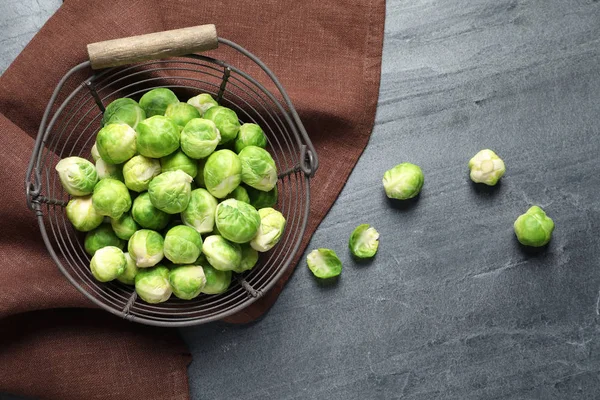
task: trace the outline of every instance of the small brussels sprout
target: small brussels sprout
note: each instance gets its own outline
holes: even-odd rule
[[[207,190],[200,188],[192,190],[190,200],[186,209],[181,214],[182,222],[186,225],[195,229],[199,234],[208,233],[212,231],[214,227],[216,210],[218,202]]]
[[[202,250],[209,264],[216,269],[223,271],[230,271],[240,267],[242,254],[240,245],[227,240],[221,236],[216,235],[212,235],[205,238]]]
[[[372,227],[368,224],[361,224],[355,228],[350,237],[349,242],[349,247],[353,255],[358,258],[369,258],[374,257],[378,249],[379,241],[379,233]]]
[[[160,158],[168,155],[174,152],[179,147],[180,137],[180,133],[177,124],[167,117],[157,115],[146,119],[138,124],[137,129],[137,150],[141,155],[152,158]]]
[[[384,173],[383,184],[387,197],[395,199],[406,200],[414,197],[418,195],[424,183],[424,177],[421,169],[419,166],[409,163],[401,163],[392,168]]]
[[[102,159],[109,164],[120,164],[125,162],[135,155],[136,151],[136,131],[127,124],[110,124],[105,126],[98,132],[96,140],[97,149]]]
[[[165,236],[164,243],[164,256],[175,264],[191,264],[197,259],[201,252],[202,248],[202,240],[200,234],[194,229],[188,226],[180,225],[170,229]]]
[[[73,196],[84,196],[92,193],[96,184],[98,181],[98,176],[94,165],[88,160],[74,156],[65,158],[59,161],[55,168],[58,173],[62,185],[66,192]]]
[[[113,246],[106,246],[96,251],[91,260],[90,265],[91,272],[95,279],[101,282],[108,282],[113,280],[120,276],[125,270],[127,261],[123,252],[120,248]]]
[[[135,289],[138,296],[147,303],[155,304],[164,302],[168,300],[172,293],[172,289],[169,283],[169,269],[162,265],[154,266],[156,267],[139,270],[135,278]]]
[[[209,156],[204,167],[204,182],[208,191],[216,198],[223,198],[233,191],[241,182],[242,178],[242,166],[239,158],[233,151],[223,149],[215,152]]]
[[[135,222],[136,222],[143,228],[154,230],[162,230],[169,222],[170,215],[156,208],[152,203],[148,192],[144,192],[137,197],[133,202],[131,214]]]
[[[126,260],[126,264],[124,272],[117,277],[117,280],[122,283],[129,285],[135,285],[135,277],[139,270],[136,265],[134,260],[131,257],[127,251],[124,254]]]
[[[167,108],[165,112],[165,116],[173,120],[178,126],[181,131],[185,125],[191,120],[195,118],[200,118],[201,115],[196,108],[186,103],[180,102],[176,103],[170,104]]]
[[[189,99],[187,103],[191,105],[197,109],[201,115],[204,115],[206,111],[210,108],[218,105],[218,103],[214,100],[210,94],[207,93],[203,93]]]
[[[135,261],[137,267],[141,268],[152,267],[161,261],[164,256],[163,247],[164,249],[164,239],[158,232],[146,229],[141,229],[134,233],[130,239],[128,245],[128,251],[130,255]]]
[[[208,119],[214,122],[220,133],[221,137],[219,144],[224,144],[233,141],[237,136],[240,126],[238,118],[235,112],[228,108],[220,106],[215,106],[210,108],[204,113],[203,118]]]
[[[246,146],[238,154],[241,163],[242,171],[242,181],[247,185],[256,189],[264,191],[269,191],[273,189],[277,182],[277,170],[273,159],[267,150],[255,146]]]
[[[221,234],[224,238],[235,243],[246,243],[253,239],[257,234],[261,222],[261,218],[257,210],[249,204],[244,202],[233,199],[227,199],[217,205],[215,219],[216,226]]]
[[[163,116],[170,104],[175,104],[179,102],[177,97],[169,88],[157,88],[149,91],[140,98],[139,104],[146,114],[148,118],[158,115]]]
[[[514,230],[519,242],[524,245],[534,247],[541,247],[547,244],[551,239],[553,231],[555,226],[553,220],[547,216],[545,212],[538,206],[533,206],[526,211],[526,213],[518,217],[514,224]]]
[[[250,199],[250,204],[257,209],[273,207],[277,204],[278,196],[278,190],[276,185],[272,190],[267,192],[263,191],[247,186],[246,188],[248,195]]]
[[[146,114],[136,101],[130,98],[119,98],[108,105],[104,112],[102,122],[102,127],[114,123],[123,123],[128,125],[134,129],[136,128],[137,124],[146,118]]]
[[[193,265],[185,265],[181,266],[178,266],[170,270],[169,275],[169,282],[174,295],[179,298],[185,300],[190,300],[196,297],[200,294],[206,283],[206,277],[203,269],[201,266]]]
[[[169,214],[175,214],[184,211],[188,205],[191,195],[191,187],[192,177],[180,170],[161,173],[150,181],[148,192],[152,203],[156,208]]]
[[[153,178],[161,173],[161,166],[159,160],[146,157],[141,155],[135,156],[125,163],[122,170],[125,184],[131,191],[141,192],[147,190],[150,182]]]
[[[123,182],[113,179],[108,178],[100,181],[95,186],[92,197],[93,205],[100,214],[113,218],[118,218],[125,212],[130,210],[132,203],[130,194],[127,188]]]
[[[129,240],[132,235],[138,230],[139,230],[139,226],[130,214],[131,213],[123,213],[120,218],[115,219],[111,218],[111,226],[116,235],[121,239],[125,240]],[[135,199],[134,202],[135,205]]]
[[[235,149],[238,154],[244,147],[250,146],[255,146],[263,148],[266,148],[267,144],[267,140],[266,136],[260,126],[256,124],[252,123],[245,123],[240,127],[238,135],[235,141]]]
[[[250,198],[246,189],[246,188],[240,185],[240,186],[236,187],[229,195],[227,195],[225,199],[233,198],[234,199],[250,204]]]
[[[181,132],[181,147],[184,153],[190,157],[195,159],[199,159],[207,157],[215,150],[221,138],[221,136],[214,122],[210,120],[200,118],[196,118],[187,123]]]
[[[258,210],[261,220],[260,226],[256,235],[249,244],[255,249],[260,252],[266,252],[275,246],[280,240],[285,227],[286,222],[284,216],[278,211],[272,208],[263,208]]]
[[[240,273],[240,274],[246,271],[250,270],[257,264],[259,257],[259,253],[248,244],[241,244],[242,254],[242,259],[239,267],[234,269],[233,272]]]
[[[498,157],[496,153],[488,149],[484,149],[479,152],[470,160],[468,164],[470,171],[470,177],[473,182],[478,183],[483,183],[490,186],[494,186],[504,174],[506,169],[503,160]]]
[[[342,271],[342,264],[336,253],[332,250],[323,248],[319,248],[309,253],[307,257],[307,263],[309,268],[315,277],[325,279],[336,277],[340,275]]]
[[[107,163],[101,158],[96,161],[95,165],[97,172],[99,180],[110,178],[111,179],[115,179],[123,182],[124,180],[122,169],[122,164],[111,164]]]
[[[223,271],[216,269],[210,265],[205,263],[206,264],[202,264],[202,268],[205,275],[206,281],[204,286],[201,291],[201,293],[210,294],[220,294],[225,292],[229,288],[231,281],[232,271]]]
[[[100,226],[103,221],[104,217],[103,215],[99,214],[93,206],[92,201],[92,197],[89,195],[82,197],[73,197],[68,203],[66,207],[66,213],[67,217],[76,230],[84,232],[90,231]]]
[[[95,142],[91,150],[91,155],[94,161],[97,161],[102,158],[101,157],[97,149],[97,145]]]
[[[198,171],[197,175],[194,180],[194,183],[200,188],[205,188],[204,175],[204,169],[206,162],[207,159],[202,159],[198,160]]]
[[[165,157],[161,158],[160,163],[162,172],[166,172],[180,170],[184,172],[193,178],[195,178],[198,172],[198,168],[197,161],[190,158],[184,153],[180,150],[179,150]]]
[[[84,247],[87,253],[92,256],[96,253],[97,250],[108,246],[113,246],[122,249],[125,247],[125,242],[117,237],[109,224],[102,224],[97,228],[87,233],[84,242]]]

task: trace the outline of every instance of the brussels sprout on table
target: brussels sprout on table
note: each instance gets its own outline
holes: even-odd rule
[[[256,146],[247,146],[242,149],[238,155],[241,165],[242,171],[241,176],[244,183],[249,186],[262,191],[269,191],[273,189],[277,182],[277,171],[275,163],[268,151]]]
[[[250,200],[250,204],[257,209],[273,207],[277,204],[278,196],[278,190],[276,185],[271,190],[267,192],[260,190],[247,186],[245,188],[248,194]]]
[[[215,106],[210,108],[204,113],[203,118],[213,121],[220,133],[221,138],[218,144],[223,144],[231,142],[236,138],[240,128],[240,123],[236,114],[233,110],[222,106]]]
[[[126,265],[123,273],[118,276],[117,279],[120,282],[129,285],[135,285],[135,277],[139,270],[135,263],[135,260],[132,259],[128,252],[125,252],[124,254],[126,261]]]
[[[156,208],[152,203],[148,192],[143,192],[133,202],[131,213],[133,219],[143,228],[159,231],[166,227],[169,222],[170,215]]]
[[[195,178],[198,172],[198,165],[197,161],[188,157],[185,153],[180,150],[178,150],[173,153],[160,159],[161,169],[162,172],[165,172],[181,170],[193,178]]]
[[[349,242],[349,247],[353,255],[358,258],[369,258],[374,257],[378,249],[379,241],[379,234],[374,228],[367,224],[362,224],[355,228],[350,237]]]
[[[383,185],[388,198],[403,200],[411,199],[418,195],[424,183],[424,177],[421,169],[419,166],[409,163],[402,163],[385,172],[383,179]]]
[[[152,158],[160,158],[169,155],[179,148],[180,138],[180,132],[177,124],[170,119],[160,115],[156,115],[140,122],[137,127],[137,139],[136,143],[139,154]]]
[[[128,160],[136,154],[136,131],[128,125],[120,123],[116,124],[112,123],[103,127],[98,133],[96,139],[96,143],[97,149],[102,159],[109,164],[121,164]]]
[[[118,218],[124,213],[130,210],[132,203],[130,194],[127,188],[123,182],[113,179],[108,178],[99,181],[95,186],[92,197],[93,205],[100,214],[113,218]]]
[[[150,181],[148,192],[152,203],[156,208],[169,214],[175,214],[184,211],[188,205],[191,195],[191,187],[192,177],[180,170],[161,173]]]
[[[146,118],[146,114],[136,101],[130,98],[119,98],[109,104],[103,113],[102,126],[108,125],[112,123],[123,123],[128,125],[134,129],[137,127],[137,124]]]
[[[176,264],[192,264],[199,256],[202,249],[202,240],[200,234],[193,228],[183,225],[179,225],[170,229],[165,236],[164,241],[164,255],[167,259]]]
[[[226,196],[226,199],[232,198],[238,200],[238,201],[242,201],[247,203],[250,204],[250,198],[246,189],[246,188],[240,185],[241,186],[236,187],[230,194]]]
[[[235,140],[235,151],[238,153],[244,148],[248,146],[255,146],[263,148],[266,148],[267,144],[267,139],[262,129],[259,125],[252,123],[244,123],[240,128],[237,136]]]
[[[89,195],[82,197],[73,197],[68,203],[66,207],[66,213],[67,217],[72,224],[78,231],[87,232],[99,227],[103,221],[104,217],[103,215],[99,214],[93,206],[92,201],[92,197]]]
[[[102,224],[97,228],[88,232],[85,237],[84,244],[85,251],[91,256],[95,254],[97,250],[109,246],[113,246],[122,249],[125,247],[125,242],[116,235],[109,224]]]
[[[258,210],[261,221],[258,231],[255,237],[251,240],[250,245],[256,250],[260,252],[266,252],[275,246],[280,240],[285,227],[286,222],[284,216],[278,211],[272,208],[263,208]]]
[[[166,110],[164,115],[169,118],[173,120],[178,126],[181,131],[191,119],[202,117],[196,108],[186,103],[178,102],[180,103],[174,103],[169,105]]]
[[[58,172],[61,183],[66,192],[73,196],[84,196],[92,193],[96,184],[98,181],[98,175],[95,167],[89,160],[74,156],[65,158],[59,161],[54,169]]]
[[[168,106],[172,104],[180,103],[177,97],[169,88],[156,88],[147,92],[140,98],[139,105],[145,111],[147,119],[148,118],[159,115],[160,116],[164,116]]]
[[[177,266],[171,269],[169,273],[169,282],[174,295],[179,298],[185,300],[190,300],[196,297],[200,294],[206,283],[206,277],[203,268],[197,265],[184,265],[182,266]]]
[[[186,124],[181,132],[180,142],[182,151],[191,158],[198,159],[208,157],[216,148],[221,138],[221,135],[214,122],[207,119],[197,118],[191,120]]]
[[[191,98],[187,102],[187,104],[191,105],[197,109],[201,115],[204,115],[206,111],[210,108],[218,105],[218,103],[214,100],[210,94],[206,93],[203,93]]]
[[[181,214],[182,221],[184,224],[193,228],[199,233],[208,233],[212,231],[214,227],[216,210],[218,202],[207,190],[200,188],[191,191],[190,200],[186,209]]]
[[[142,192],[147,190],[150,182],[153,178],[161,173],[161,166],[159,160],[146,157],[141,155],[137,155],[132,158],[123,165],[123,171],[122,169],[125,184],[131,191]]]
[[[307,257],[307,265],[315,277],[325,279],[333,278],[340,275],[342,271],[342,264],[336,253],[332,249],[319,248],[309,253]]]
[[[134,233],[139,230],[139,226],[133,218],[130,213],[123,213],[120,218],[115,219],[111,217],[111,226],[113,230],[118,237],[123,240],[129,240]],[[135,205],[135,199],[134,202]]]
[[[206,280],[205,286],[201,289],[201,293],[210,294],[220,294],[226,292],[230,285],[232,276],[232,271],[223,271],[216,269],[210,265],[205,263],[202,267]]]
[[[146,302],[152,304],[162,303],[168,300],[172,293],[172,289],[169,283],[169,269],[161,264],[154,267],[140,270],[135,277],[135,290],[139,297]]]
[[[212,235],[205,238],[204,241],[202,250],[209,264],[216,269],[223,271],[230,271],[240,267],[242,255],[242,253],[240,245],[229,241],[218,235]]]
[[[120,248],[113,246],[108,246],[97,250],[91,259],[90,266],[91,272],[95,279],[101,282],[109,282],[119,277],[125,270],[127,261],[123,252]]]
[[[210,155],[207,160],[204,167],[204,183],[208,191],[216,198],[224,198],[230,193],[241,183],[242,177],[242,166],[239,158],[234,152],[225,149],[219,150]]]
[[[242,254],[242,258],[239,267],[234,269],[233,272],[240,273],[240,274],[244,272],[252,269],[257,264],[259,257],[259,253],[248,244],[241,244]]]
[[[553,220],[547,216],[543,209],[538,206],[533,206],[526,211],[526,213],[518,217],[514,224],[514,230],[518,240],[522,244],[526,246],[537,247],[541,247],[547,244],[551,239],[553,231],[555,227]]]
[[[142,268],[152,267],[160,262],[164,256],[164,239],[158,232],[146,229],[141,229],[134,233],[130,239],[128,245],[128,250],[129,254],[135,261],[137,267]]]
[[[246,243],[253,239],[257,234],[261,222],[261,218],[258,211],[249,204],[244,202],[233,199],[227,199],[217,205],[215,219],[216,225],[221,235],[226,239],[235,243]]]
[[[483,183],[490,186],[494,186],[505,173],[505,165],[502,159],[494,152],[488,149],[484,149],[479,152],[470,160],[468,164],[470,171],[470,177],[473,182],[478,183]]]
[[[108,178],[118,180],[124,182],[124,179],[122,171],[122,164],[112,164],[105,162],[101,157],[96,161],[95,165],[97,172],[99,180],[106,179]]]

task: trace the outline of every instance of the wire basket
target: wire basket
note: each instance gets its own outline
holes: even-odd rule
[[[205,25],[88,45],[90,60],[75,66],[60,80],[50,99],[42,119],[27,172],[25,186],[28,207],[35,212],[47,250],[61,271],[76,288],[97,305],[114,314],[135,322],[160,326],[189,326],[221,319],[248,307],[272,287],[288,268],[297,253],[307,224],[310,198],[310,180],[318,166],[316,152],[287,94],[272,72],[255,56],[237,44],[217,36],[214,25]],[[70,156],[78,156],[89,159],[105,106],[116,98],[131,97],[138,100],[147,90],[167,86],[183,99],[202,93],[209,93],[221,104],[234,110],[242,123],[251,122],[261,125],[267,137],[268,146],[279,171],[278,187],[279,198],[276,207],[285,216],[287,223],[280,241],[270,252],[262,253],[259,262],[252,270],[234,277],[228,291],[219,295],[201,295],[193,300],[183,301],[172,296],[167,302],[154,305],[140,301],[132,287],[116,281],[101,283],[94,279],[89,268],[90,257],[84,250],[82,233],[75,230],[66,217],[65,209],[69,196],[62,187],[54,167],[60,159]],[[263,78],[254,77],[224,61],[196,53],[216,48],[220,43],[235,53],[236,59],[252,61],[251,67]]]

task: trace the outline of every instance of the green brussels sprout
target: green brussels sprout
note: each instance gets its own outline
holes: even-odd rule
[[[96,251],[91,260],[90,265],[91,272],[95,279],[101,282],[108,282],[115,279],[124,272],[127,262],[123,252],[120,248],[113,246],[106,246]]]
[[[195,118],[200,118],[201,115],[196,108],[186,103],[180,102],[176,103],[170,104],[167,108],[165,112],[165,116],[173,120],[178,126],[181,131],[186,125],[189,121]]]
[[[238,154],[241,163],[242,171],[242,181],[247,185],[256,189],[264,191],[269,191],[273,189],[277,182],[277,170],[273,159],[267,150],[255,146],[246,146]]]
[[[163,247],[164,249],[164,239],[158,232],[146,229],[141,229],[134,233],[130,239],[128,245],[128,251],[130,255],[135,261],[137,267],[141,268],[152,267],[161,261],[164,256]]]
[[[246,189],[242,186],[237,186],[228,196],[227,194],[226,199],[232,198],[237,200],[240,201],[250,204],[250,198]]]
[[[353,255],[358,258],[369,258],[374,257],[378,249],[379,241],[379,233],[372,227],[368,224],[361,224],[355,228],[350,237],[349,242],[349,247]]]
[[[146,114],[136,101],[130,98],[119,98],[109,104],[103,113],[102,126],[108,125],[112,123],[123,123],[128,125],[134,129],[136,128],[138,123],[146,118]]]
[[[221,137],[219,144],[223,144],[234,141],[237,136],[240,126],[238,118],[235,112],[228,108],[220,106],[213,106],[206,111],[203,115],[203,119],[208,119],[214,122],[220,133]]]
[[[148,192],[143,192],[133,202],[131,214],[135,222],[136,222],[143,228],[159,231],[166,227],[169,222],[170,215],[156,208],[152,203]]]
[[[125,163],[122,170],[125,184],[131,191],[142,192],[147,190],[150,182],[153,178],[161,173],[161,166],[159,160],[146,157],[141,155],[135,156]]]
[[[76,230],[84,232],[90,231],[100,226],[103,221],[104,217],[103,215],[99,214],[93,206],[92,201],[92,197],[89,195],[82,197],[73,197],[68,203],[66,207],[66,213],[67,217]]]
[[[135,155],[136,151],[136,131],[128,125],[122,124],[110,124],[105,126],[98,132],[96,140],[97,149],[102,159],[109,164],[120,164],[125,162]]]
[[[59,161],[55,168],[59,175],[60,180],[63,187],[67,193],[73,196],[84,196],[92,193],[96,184],[98,181],[98,176],[94,165],[88,160],[74,156],[65,158]]]
[[[519,242],[524,245],[534,247],[541,247],[546,245],[551,239],[553,231],[555,226],[553,220],[547,216],[545,212],[538,206],[533,206],[526,211],[526,213],[518,217],[514,224],[514,230]]]
[[[188,205],[191,195],[191,187],[192,177],[180,170],[161,173],[150,181],[148,192],[152,203],[156,208],[169,214],[175,214],[184,211]]]
[[[390,198],[404,200],[412,198],[418,195],[424,183],[424,177],[421,169],[419,166],[409,163],[402,163],[385,172],[383,179],[383,184],[387,197]]]
[[[202,159],[198,160],[198,171],[197,175],[194,180],[194,181],[198,188],[205,188],[204,175],[204,169],[206,162],[207,159]]]
[[[216,226],[223,237],[228,240],[235,243],[246,243],[253,239],[257,234],[261,222],[261,218],[257,210],[249,204],[244,202],[233,199],[227,199],[217,205],[215,219]]]
[[[179,150],[169,155],[164,157],[160,159],[161,168],[162,172],[166,172],[180,170],[184,172],[193,178],[195,178],[198,172],[198,168],[197,161],[190,158],[183,152]]]
[[[473,182],[478,183],[483,183],[490,186],[494,186],[504,174],[506,169],[503,160],[498,157],[496,153],[488,149],[484,149],[479,152],[470,160],[468,164],[470,171],[470,177]]]
[[[169,269],[161,264],[154,267],[139,270],[135,278],[135,289],[138,296],[147,303],[155,304],[164,302],[168,300],[172,293],[172,289],[169,283]]]
[[[216,210],[218,202],[207,190],[200,188],[192,190],[190,200],[186,209],[181,214],[182,222],[186,225],[195,229],[199,234],[208,233],[212,231],[214,227]]]
[[[190,300],[196,297],[200,294],[206,283],[206,277],[203,269],[201,266],[193,265],[185,265],[181,266],[177,266],[170,270],[169,275],[169,282],[174,295],[179,298],[185,300]]]
[[[267,140],[266,136],[260,126],[256,124],[252,123],[245,123],[240,127],[238,135],[235,141],[235,149],[238,154],[244,147],[250,146],[255,146],[263,148],[266,148],[267,144]]]
[[[157,115],[140,122],[137,127],[137,150],[141,155],[152,158],[160,158],[169,155],[179,148],[180,134],[177,124],[167,117]]]
[[[117,280],[122,283],[129,285],[135,285],[135,277],[139,270],[136,265],[135,260],[132,259],[128,252],[125,252],[124,255],[126,260],[126,264],[124,272],[117,277]]]
[[[138,230],[139,230],[139,226],[133,218],[130,213],[123,213],[120,218],[115,219],[111,218],[110,222],[113,230],[118,237],[123,240],[129,240],[132,235]],[[134,202],[135,205],[135,199]]]
[[[232,271],[240,274],[246,271],[250,270],[257,264],[259,257],[259,253],[248,244],[246,243],[241,245],[242,253],[242,259],[239,267]]]
[[[155,88],[144,94],[140,99],[139,104],[146,114],[148,118],[159,115],[160,116],[164,115],[169,105],[179,103],[177,96],[168,88]]]
[[[202,250],[209,264],[216,269],[223,271],[230,271],[240,267],[242,255],[240,244],[233,243],[218,235],[213,235],[205,237]]]
[[[242,178],[242,168],[240,160],[236,154],[229,150],[219,150],[209,156],[204,167],[204,182],[208,191],[216,198],[223,198],[233,191],[241,182]]]
[[[206,263],[202,264],[202,268],[205,275],[206,281],[205,286],[201,289],[201,293],[210,294],[220,294],[225,292],[229,288],[231,281],[232,271],[222,271],[217,269]]]
[[[198,159],[207,157],[216,149],[221,137],[219,131],[213,121],[196,117],[187,123],[181,132],[180,142],[182,151],[191,158]]]
[[[95,165],[99,180],[110,178],[111,179],[115,179],[123,182],[124,180],[122,169],[122,164],[111,164],[107,163],[101,158],[96,161]]]
[[[132,203],[130,194],[127,188],[123,182],[113,179],[108,178],[99,181],[96,185],[93,192],[92,199],[93,205],[100,214],[113,218],[118,218],[125,212],[130,210]]]
[[[91,155],[94,161],[97,161],[102,158],[101,157],[97,149],[97,145],[95,142],[91,150]]]
[[[214,100],[210,94],[207,93],[203,93],[189,99],[187,103],[191,105],[197,109],[201,115],[204,115],[206,111],[210,108],[218,105],[218,103]]]
[[[258,210],[261,220],[261,222],[256,236],[251,240],[250,245],[256,250],[260,252],[266,252],[275,246],[280,240],[285,227],[286,221],[283,215],[278,211],[272,208],[263,208]]]
[[[201,252],[202,248],[202,240],[200,234],[194,229],[188,226],[180,225],[170,229],[165,236],[164,243],[164,256],[169,260],[176,264],[191,264],[197,259]]]
[[[307,263],[309,268],[315,277],[323,279],[327,279],[339,276],[342,271],[342,264],[336,253],[332,250],[323,248],[319,248],[309,253],[307,257]]]
[[[97,250],[109,246],[113,246],[122,249],[125,247],[125,242],[117,237],[109,224],[102,224],[97,228],[87,233],[85,237],[84,244],[85,251],[91,256],[95,254]]]
[[[278,190],[276,185],[272,190],[266,192],[247,186],[245,188],[248,194],[250,200],[250,204],[257,209],[273,207],[277,204],[278,196]]]

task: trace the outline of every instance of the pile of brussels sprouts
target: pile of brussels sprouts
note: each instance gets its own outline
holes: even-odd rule
[[[278,196],[276,184],[278,179],[276,164],[267,150],[267,139],[261,127],[252,123],[241,124],[235,112],[218,104],[209,94],[202,93],[182,103],[167,87],[147,91],[138,102],[130,98],[120,98],[107,105],[91,154],[95,164],[81,157],[67,157],[55,165],[62,185],[71,197],[66,207],[66,216],[77,231],[87,232],[83,248],[91,256],[90,269],[95,279],[102,282],[117,280],[128,285],[134,285],[139,297],[150,304],[167,301],[172,294],[187,301],[201,294],[222,294],[230,285],[232,274],[250,270],[257,264],[260,252],[267,252],[279,242],[285,227],[285,217],[274,208]]]

